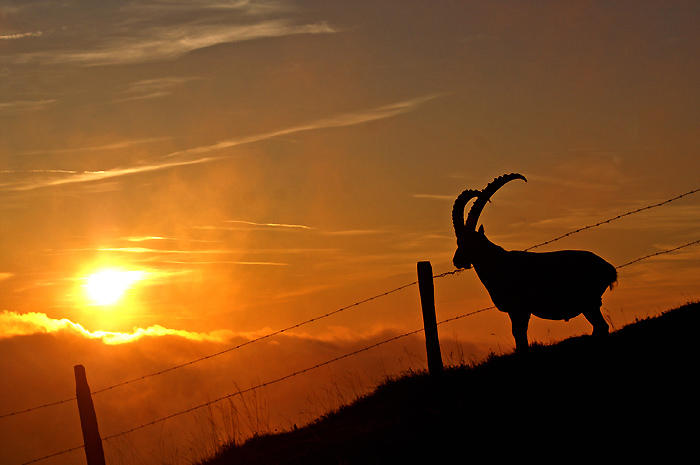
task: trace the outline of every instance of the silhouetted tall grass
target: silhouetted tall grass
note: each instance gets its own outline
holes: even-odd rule
[[[695,452],[698,412],[698,329],[700,321],[700,303],[690,303],[656,317],[634,322],[604,337],[581,336],[550,345],[534,345],[525,353],[492,355],[481,363],[449,368],[438,380],[422,372],[387,380],[372,393],[334,411],[299,429],[282,433],[258,435],[241,444],[235,442],[223,448],[212,458],[201,463],[208,465],[237,464],[317,464],[409,463],[494,462],[516,458],[550,462],[565,462],[583,459],[662,460],[667,463]]]

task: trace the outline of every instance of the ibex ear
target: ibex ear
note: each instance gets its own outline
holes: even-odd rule
[[[483,235],[484,235],[484,226],[482,225],[480,225],[478,232]]]

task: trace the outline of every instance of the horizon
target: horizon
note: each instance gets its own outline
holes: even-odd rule
[[[6,0],[0,7],[0,334],[0,416],[73,397],[73,365],[84,364],[93,391],[201,359],[206,361],[122,387],[94,399],[103,437],[422,328],[415,263],[429,260],[436,276],[451,272],[456,243],[450,215],[454,200],[464,189],[481,189],[503,173],[522,173],[528,182],[511,182],[496,193],[479,218],[490,240],[508,250],[590,250],[620,269],[617,287],[604,293],[602,312],[613,329],[698,298],[700,219],[699,151],[700,10],[695,2],[526,2],[443,2],[407,5],[389,1],[330,5],[309,0],[106,2],[90,3]],[[421,334],[407,336],[267,391],[271,426],[278,429],[305,422],[337,401],[328,391],[364,392],[384,376],[426,366]],[[462,316],[493,305],[473,269],[434,280],[437,318],[444,360],[472,360],[514,349],[509,316],[495,310]],[[67,404],[0,419],[0,463],[22,463],[81,443],[75,410]],[[189,418],[146,431],[105,449],[111,459],[136,464],[155,450],[166,457],[198,425]],[[549,342],[592,332],[581,315],[568,322],[530,319],[530,342]],[[61,465],[83,459],[80,451],[44,461]],[[208,358],[239,344],[240,350]]]

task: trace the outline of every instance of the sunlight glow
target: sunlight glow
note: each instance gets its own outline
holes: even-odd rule
[[[141,271],[126,271],[114,269],[107,269],[93,274],[87,277],[84,286],[87,293],[91,301],[96,305],[104,306],[116,303],[133,284],[145,278],[145,273]]]

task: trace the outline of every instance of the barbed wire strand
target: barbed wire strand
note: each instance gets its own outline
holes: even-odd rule
[[[33,407],[18,411],[8,413],[0,415],[0,418],[4,418],[22,414],[41,409],[58,405],[62,404],[76,400],[76,396],[71,398],[53,402],[38,406]]]
[[[641,212],[665,205],[695,193],[700,192],[700,189],[695,189],[659,203],[647,206],[621,214],[603,221],[577,229],[547,241],[534,245],[524,250],[527,251],[552,243],[580,232],[607,224],[619,219]]]
[[[393,337],[312,366],[299,370],[278,378],[219,398],[158,419],[138,426],[122,432],[105,437],[102,441],[106,441],[127,435],[138,430],[160,423],[181,415],[206,407],[215,403],[265,387],[269,386],[338,361],[358,354],[399,339],[422,332],[424,328],[415,330]],[[619,266],[617,268],[622,268],[646,259],[671,252],[700,243],[700,239],[681,246],[647,255]],[[494,305],[443,320],[436,324],[440,325],[490,310],[497,309]],[[84,448],[84,446],[78,446],[25,462],[21,465],[27,465]],[[459,273],[464,270],[460,269],[432,276],[438,278]],[[400,287],[403,288],[408,287],[418,283],[416,282]]]
[[[416,285],[418,280],[407,284],[336,310],[254,339],[222,351],[156,372],[115,384],[92,392],[93,395],[172,371],[233,351],[245,346],[280,334],[302,326],[328,317],[368,302],[388,295],[403,289]],[[600,222],[577,229],[555,238],[529,247],[526,251],[555,242],[571,235],[609,223],[618,219],[664,205],[700,191],[700,189],[695,189],[662,202],[637,209]],[[0,415],[0,419],[70,402],[77,398],[73,397],[67,399]],[[432,276],[436,279],[460,273],[465,269],[459,269]],[[659,255],[666,252],[661,252],[644,257],[618,267],[621,268],[649,257]],[[694,242],[680,247],[686,247],[695,243]]]
[[[650,254],[636,259],[626,263],[615,268],[619,269],[630,265],[646,259],[660,255],[669,253],[700,243],[700,240],[696,240],[680,246],[670,249]]]
[[[27,465],[41,461],[51,458],[66,454],[74,451],[79,450],[84,448],[84,445],[80,445],[82,446],[77,446],[70,449],[65,450],[48,455],[25,462],[21,465]]]

